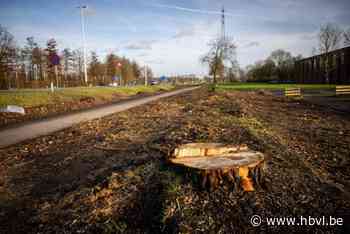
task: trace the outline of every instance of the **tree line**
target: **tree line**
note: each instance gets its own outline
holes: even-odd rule
[[[0,89],[17,88],[38,88],[47,87],[52,81],[55,86],[62,87],[88,85],[106,85],[113,83],[120,85],[127,85],[144,83],[144,75],[146,70],[148,79],[152,79],[153,75],[151,68],[146,68],[140,66],[137,62],[124,57],[119,56],[113,53],[108,53],[102,61],[96,53],[93,51],[88,55],[87,62],[88,84],[84,81],[84,58],[82,49],[74,49],[66,48],[59,50],[56,39],[49,39],[43,48],[36,42],[34,37],[28,37],[23,47],[16,45],[14,37],[6,28],[0,25]],[[56,67],[53,59],[57,55],[59,59],[59,63]]]
[[[254,81],[264,82],[269,81],[282,82],[293,81],[295,77],[295,62],[303,58],[301,55],[293,56],[290,52],[280,49],[279,49],[272,52],[265,60],[259,61],[252,65],[247,66],[246,70],[245,79],[248,81]],[[330,23],[326,23],[320,27],[320,30],[317,36],[318,46],[312,49],[312,55],[322,54],[326,54],[332,51],[346,46],[350,46],[350,27],[346,31],[336,24]],[[324,64],[328,64],[327,60]],[[324,57],[327,59],[327,56]]]
[[[269,55],[267,59],[261,61],[257,61],[254,65],[250,65],[245,69],[247,69],[246,76],[247,81],[260,82],[274,81],[283,82],[289,81],[293,80],[294,76],[294,65],[295,61],[302,59],[301,55],[294,57],[291,53],[281,49],[279,49],[274,51]]]

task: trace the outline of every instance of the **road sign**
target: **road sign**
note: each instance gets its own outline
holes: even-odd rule
[[[112,79],[113,81],[117,81],[121,79],[120,78],[119,76],[113,76]]]
[[[60,64],[60,57],[56,54],[51,54],[49,57],[51,64],[51,65],[55,66]]]
[[[164,81],[169,79],[165,76],[161,76],[159,79],[160,81]]]

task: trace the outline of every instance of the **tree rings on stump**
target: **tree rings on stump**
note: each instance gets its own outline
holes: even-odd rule
[[[236,188],[240,186],[245,191],[254,191],[254,183],[258,184],[262,177],[264,162],[264,155],[259,152],[251,150],[245,145],[241,145],[237,146],[233,145],[228,145],[217,143],[189,143],[176,148],[170,161],[172,163],[188,169],[192,172],[197,173],[201,179],[201,185],[206,188],[214,189],[225,180],[226,180],[234,184]]]

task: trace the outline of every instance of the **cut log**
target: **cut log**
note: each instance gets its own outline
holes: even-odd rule
[[[187,157],[208,156],[213,156],[223,154],[231,153],[241,151],[248,150],[248,148],[246,145],[232,146],[219,143],[190,143],[181,146],[175,149],[174,153],[174,157],[178,158],[181,157]]]
[[[214,189],[225,181],[235,184],[235,187],[240,187],[245,191],[254,191],[254,183],[258,185],[262,178],[264,167],[264,155],[259,152],[251,150],[245,145],[235,146],[216,143],[202,143],[194,144],[192,143],[181,146],[175,150],[173,156],[169,161],[172,163],[188,169],[192,173],[197,173],[201,179],[201,184],[203,188],[207,188]]]

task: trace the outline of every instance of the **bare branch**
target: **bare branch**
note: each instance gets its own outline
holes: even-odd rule
[[[5,72],[9,69],[8,68],[14,57],[15,51],[14,38],[11,33],[8,32],[5,28],[0,25],[0,72]]]
[[[213,75],[213,81],[215,85],[217,76],[218,75],[222,77],[224,76],[225,68],[225,63],[227,63],[233,65],[237,64],[236,59],[236,47],[234,43],[231,39],[225,38],[219,38],[212,41],[208,44],[210,48],[208,52],[202,57],[201,57],[200,61],[204,64],[208,65],[210,70],[209,74]]]
[[[345,30],[343,34],[344,38],[344,45],[346,46],[350,46],[350,28],[349,27],[346,31]]]
[[[318,36],[319,40],[319,49],[320,53],[327,53],[340,47],[340,43],[342,39],[342,31],[336,24],[328,23],[326,24],[321,26],[320,32]]]

